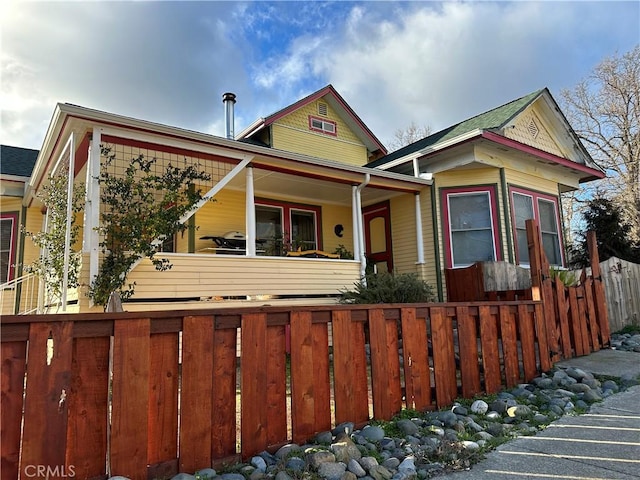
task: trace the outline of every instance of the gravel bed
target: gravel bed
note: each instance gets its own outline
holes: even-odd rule
[[[457,402],[450,409],[433,412],[420,412],[405,410],[390,422],[372,422],[361,429],[354,429],[353,423],[343,423],[332,430],[318,434],[309,444],[287,444],[273,454],[265,451],[254,457],[247,463],[233,465],[217,472],[212,469],[205,469],[191,474],[183,473],[173,476],[172,480],[423,480],[467,468],[482,459],[487,452],[514,437],[533,434],[561,416],[587,412],[590,405],[640,382],[638,378],[597,378],[592,374],[577,368],[555,369],[534,379],[529,383],[493,395]],[[615,348],[640,351],[640,335],[614,335],[611,343]],[[126,480],[126,477],[116,476],[109,480]]]

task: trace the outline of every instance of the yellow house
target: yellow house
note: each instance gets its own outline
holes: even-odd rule
[[[0,280],[2,300],[0,314],[11,314],[18,311],[34,311],[37,306],[36,298],[37,284],[32,276],[26,282],[24,266],[32,263],[38,256],[38,250],[33,243],[21,234],[21,225],[29,231],[38,231],[42,228],[40,212],[38,208],[27,209],[23,204],[24,193],[38,155],[38,150],[2,145],[0,149]]]
[[[442,269],[465,267],[477,261],[505,261],[525,266],[529,263],[525,226],[525,220],[535,218],[540,226],[543,246],[550,263],[561,267],[566,263],[561,202],[561,193],[579,189],[581,183],[603,178],[605,174],[594,162],[574,132],[549,91],[545,88],[483,113],[431,135],[368,164],[372,168],[432,179],[431,191],[433,228],[431,240],[438,278],[436,282],[443,297]]]
[[[129,271],[125,284],[135,283],[135,293],[124,305],[125,311],[209,307],[214,303],[229,305],[304,304],[335,302],[340,290],[352,287],[364,274],[369,246],[381,240],[369,238],[379,230],[390,231],[389,217],[398,209],[398,223],[412,238],[405,241],[413,245],[413,250],[400,242],[398,253],[410,260],[417,272],[418,246],[424,244],[419,209],[428,196],[429,180],[368,168],[362,164],[387,152],[384,147],[330,86],[298,103],[285,114],[234,140],[67,104],[57,105],[21,202],[39,226],[47,219],[42,211],[38,195],[52,174],[68,176],[74,185],[83,189],[83,213],[75,218],[82,226],[81,240],[68,253],[82,255],[79,290],[70,290],[55,305],[45,297],[41,311],[89,311],[103,309],[92,304],[86,291],[100,269],[102,255],[97,227],[106,207],[100,203],[99,172],[107,166],[100,146],[109,146],[116,159],[108,166],[114,173],[139,154],[156,159],[158,168],[196,162],[212,177],[207,185],[198,185],[212,201],[202,202],[191,216],[182,220],[195,227],[164,242],[159,255],[173,264],[170,270],[158,272],[148,260],[142,260]],[[228,118],[233,118],[234,95],[225,94]],[[255,138],[268,130],[272,143],[267,145]],[[323,118],[322,130],[311,118]],[[308,142],[299,139],[307,134]]]
[[[213,202],[201,202],[194,214],[183,219],[193,228],[162,243],[160,256],[174,265],[169,271],[157,271],[147,259],[136,264],[129,272],[125,283],[135,283],[135,294],[124,305],[125,310],[210,307],[213,303],[228,305],[307,304],[335,302],[339,292],[360,280],[367,266],[400,273],[414,273],[438,289],[439,299],[445,299],[444,269],[464,267],[478,261],[501,260],[528,265],[524,220],[535,217],[541,226],[544,248],[552,264],[566,264],[560,193],[578,189],[581,183],[604,177],[578,139],[547,89],[537,91],[443,130],[390,154],[330,84],[276,113],[255,122],[235,137],[233,131],[234,94],[224,94],[228,136],[224,138],[67,104],[57,104],[36,164],[21,197],[13,198],[14,206],[1,211],[21,211],[20,221],[32,226],[47,223],[37,196],[50,175],[69,175],[72,183],[83,188],[82,241],[69,250],[82,256],[79,291],[68,290],[56,311],[98,311],[86,294],[101,265],[100,237],[96,228],[106,207],[100,204],[99,172],[106,166],[100,146],[109,146],[115,155],[114,172],[138,155],[157,159],[158,167],[198,162],[211,177],[209,184],[199,186]],[[25,262],[34,256],[34,247],[23,247]]]

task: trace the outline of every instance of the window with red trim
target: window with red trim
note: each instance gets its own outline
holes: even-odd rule
[[[278,256],[285,255],[287,251],[304,250],[321,250],[320,219],[321,207],[266,200],[258,200],[255,207],[256,217],[256,238],[262,241],[262,249],[266,255],[273,255]]]
[[[514,227],[514,235],[517,264],[529,265],[528,243],[526,234],[525,221],[529,219],[536,219],[540,228],[542,246],[550,265],[563,265],[563,249],[559,226],[560,221],[557,197],[552,196],[514,187],[510,188],[512,211],[512,220]]]
[[[0,283],[4,283],[14,278],[14,269],[17,241],[17,235],[18,213],[2,213],[0,216]]]
[[[498,230],[496,190],[493,186],[447,189],[442,189],[442,199],[446,254],[445,255],[447,267],[464,267],[479,261],[492,261],[501,259],[501,254],[496,241],[499,237]]]
[[[309,115],[309,126],[310,130],[319,132],[330,135],[337,136],[337,126],[336,122]]]

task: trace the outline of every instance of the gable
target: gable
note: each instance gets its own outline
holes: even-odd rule
[[[361,165],[367,162],[367,148],[342,118],[324,99],[320,98],[303,106],[280,118],[271,125],[271,136],[272,148],[314,156],[356,165]],[[335,131],[322,131],[310,125],[312,119],[322,122],[326,122]]]
[[[548,123],[542,120],[540,114],[536,112],[536,108],[529,108],[518,116],[514,123],[512,128],[506,128],[504,132],[504,136],[522,143],[559,156],[564,157],[565,155],[561,148],[556,141],[554,137],[558,137],[555,131],[552,135],[547,127]]]
[[[387,153],[386,148],[376,137],[353,110],[331,85],[327,86],[264,118],[259,119],[247,127],[237,135],[236,139],[245,142],[258,142],[266,146],[361,166],[373,159],[379,158]],[[308,145],[306,149],[302,145],[303,141],[298,139],[292,144],[285,142],[277,146],[273,137],[276,130],[276,137],[283,133],[284,128],[301,132],[313,131],[324,135],[333,136],[335,140],[340,140],[342,146],[350,145],[358,147],[357,162],[352,157],[356,149],[352,149],[341,155],[333,152],[339,143],[327,144],[331,153],[316,149],[319,140],[307,135],[306,139],[314,145]],[[337,128],[339,122],[342,128],[330,129],[323,132],[322,128],[313,130],[309,128],[309,114],[318,117],[319,121],[324,117],[332,116],[332,120]],[[361,156],[360,147],[365,147],[365,156]],[[321,104],[324,110],[318,109]],[[286,134],[279,139],[286,138]]]

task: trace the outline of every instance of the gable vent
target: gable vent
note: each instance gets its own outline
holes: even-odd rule
[[[318,114],[320,115],[327,116],[328,114],[328,107],[326,103],[320,103],[322,102],[318,103]]]
[[[531,119],[527,127],[528,130],[531,136],[531,137],[535,139],[538,135],[539,133],[539,129],[534,119]]]

